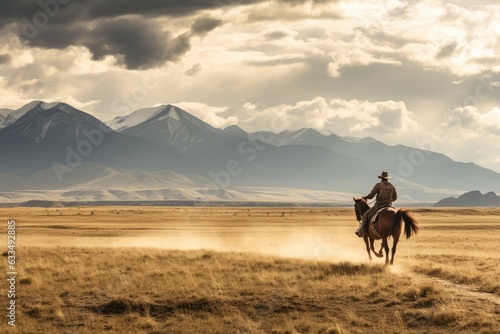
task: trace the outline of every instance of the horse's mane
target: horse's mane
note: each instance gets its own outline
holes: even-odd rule
[[[371,207],[370,206],[364,198],[359,198],[361,199],[357,199],[356,202],[360,203],[361,205],[360,209],[363,210],[367,210]]]

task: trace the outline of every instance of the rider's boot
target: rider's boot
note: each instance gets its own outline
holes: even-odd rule
[[[363,219],[359,226],[356,232],[354,233],[359,237],[363,237],[365,232],[364,224],[365,224],[364,220]]]
[[[358,228],[355,232],[355,234],[359,237],[363,237],[363,234],[361,230],[362,224],[360,224]]]

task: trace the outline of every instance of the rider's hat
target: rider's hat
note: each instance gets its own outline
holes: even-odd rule
[[[391,178],[388,174],[388,172],[387,171],[383,171],[379,177],[378,175],[378,178],[383,179],[387,179]]]

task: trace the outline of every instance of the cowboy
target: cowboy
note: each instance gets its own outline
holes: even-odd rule
[[[376,194],[376,201],[375,205],[371,208],[364,214],[362,218],[362,222],[359,227],[355,234],[362,238],[366,231],[368,224],[369,218],[378,210],[383,207],[387,207],[391,206],[393,201],[397,200],[397,193],[394,185],[389,182],[390,177],[387,171],[383,171],[380,176],[377,177],[382,180],[374,186],[372,190],[368,195],[363,197],[363,199],[372,199]]]

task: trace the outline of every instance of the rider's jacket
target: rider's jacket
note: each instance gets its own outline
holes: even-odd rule
[[[370,193],[364,198],[368,199],[372,199],[376,194],[376,200],[377,204],[390,204],[397,199],[397,193],[395,188],[388,180],[383,180],[375,185]]]

